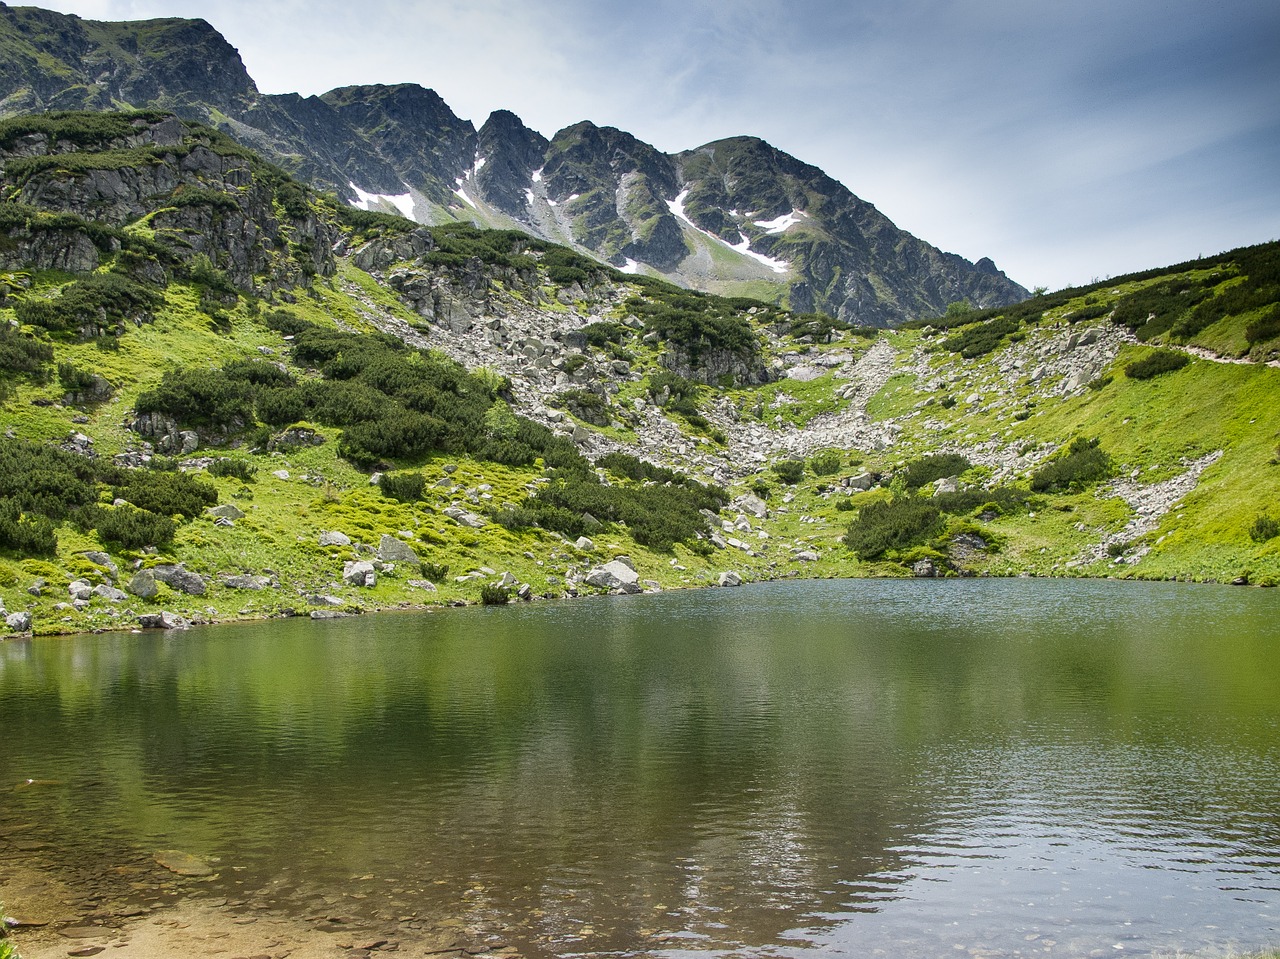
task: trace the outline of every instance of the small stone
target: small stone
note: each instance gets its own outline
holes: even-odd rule
[[[575,542],[575,546],[578,550],[590,552],[594,550],[595,546],[592,540],[585,536],[580,536]]]
[[[223,518],[231,520],[238,520],[244,518],[246,514],[233,504],[224,504],[209,508],[208,514],[216,518]]]
[[[350,546],[352,541],[347,535],[337,531],[328,531],[320,533],[319,540],[319,545],[323,547],[332,546]]]

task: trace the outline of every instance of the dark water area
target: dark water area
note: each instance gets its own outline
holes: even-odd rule
[[[110,867],[113,859],[177,848],[218,868],[200,894],[253,897],[296,915],[340,906],[350,914],[450,916],[499,931],[528,955],[987,956],[1161,954],[1280,946],[1280,592],[1181,585],[1066,581],[815,581],[514,607],[0,643],[0,836],[16,822],[73,875]]]

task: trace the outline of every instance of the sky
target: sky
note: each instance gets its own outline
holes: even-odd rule
[[[508,108],[545,136],[582,119],[620,128],[670,153],[729,136],[754,135],[828,173],[912,234],[973,261],[986,255],[1023,286],[1057,289],[1280,238],[1280,2],[1273,0],[502,0],[47,0],[39,5],[91,19],[128,20],[170,16],[205,18],[237,48],[261,92],[315,94],[350,84],[414,82],[436,90],[456,114],[480,126],[491,111]]]

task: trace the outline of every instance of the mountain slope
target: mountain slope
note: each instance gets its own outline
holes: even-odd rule
[[[0,124],[0,598],[9,629],[47,632],[302,613],[322,617],[406,604],[622,591],[802,575],[1080,575],[1280,583],[1280,415],[1274,404],[1280,373],[1280,244],[1265,245],[984,311],[958,312],[896,332],[846,328],[829,317],[791,313],[758,301],[702,295],[619,271],[516,231],[481,231],[458,223],[427,230],[401,218],[353,210],[298,183],[221,134],[160,113],[43,115]]]
[[[819,171],[755,138],[734,138],[670,157],[624,132],[583,121],[547,140],[506,111],[496,111],[480,130],[454,115],[433,91],[411,85],[343,87],[318,97],[260,95],[235,50],[202,19],[101,23],[41,10],[0,6],[0,50],[6,54],[0,81],[0,116],[45,109],[160,108],[218,127],[300,177],[367,209],[399,210],[426,224],[458,219],[490,226],[517,226],[545,238],[568,243],[614,265],[658,274],[695,288],[756,295],[857,323],[890,326],[947,308],[955,300],[986,308],[1018,301],[1028,293],[984,259],[975,264],[930,246],[896,227],[870,205]]]

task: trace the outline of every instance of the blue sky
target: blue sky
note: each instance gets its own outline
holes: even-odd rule
[[[315,94],[353,83],[414,82],[436,89],[457,114],[480,125],[491,110],[508,108],[546,136],[580,119],[618,127],[673,153],[725,136],[753,134],[829,173],[901,226],[929,242],[973,260],[986,255],[1023,285],[1058,288],[1280,237],[1280,4],[1274,0],[1006,0],[861,2],[845,0],[363,0],[50,0],[43,5],[92,19],[203,16],[235,44],[262,92]]]

